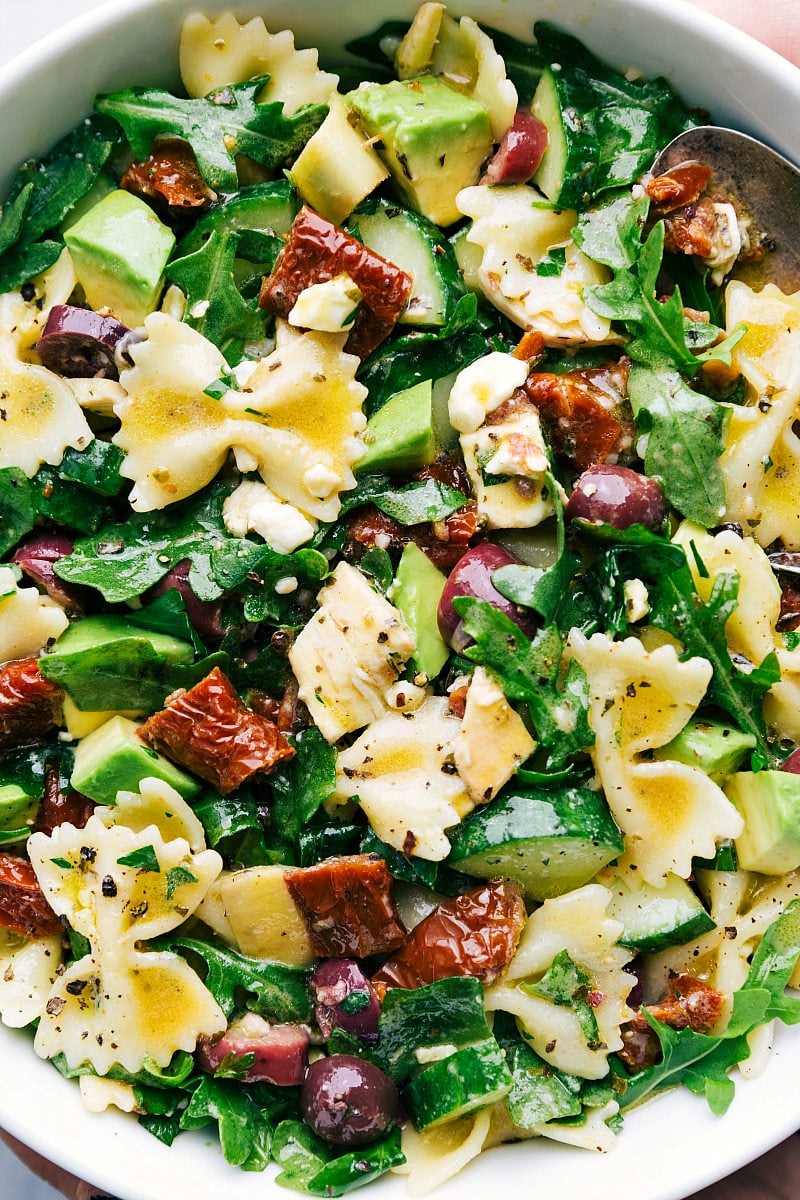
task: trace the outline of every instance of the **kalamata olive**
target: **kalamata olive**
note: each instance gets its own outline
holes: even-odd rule
[[[796,631],[800,625],[800,552],[782,551],[769,554],[770,563],[781,588],[781,601],[780,614],[776,626],[779,632]]]
[[[363,1146],[377,1141],[391,1125],[397,1113],[398,1095],[394,1084],[379,1068],[368,1062],[351,1055],[335,1055],[315,1061],[308,1070],[301,1093],[301,1107],[306,1124],[323,1140],[338,1146]]]
[[[663,494],[657,481],[626,467],[597,464],[588,468],[578,479],[565,511],[569,519],[580,519],[594,523],[606,523],[622,531],[635,524],[640,524],[653,531],[661,530],[666,512]]]
[[[266,1081],[278,1086],[294,1086],[302,1083],[308,1063],[309,1035],[306,1029],[298,1025],[280,1024],[270,1025],[257,1014],[248,1014],[234,1022],[217,1041],[202,1041],[198,1047],[198,1059],[202,1070],[213,1074],[226,1059],[236,1060],[252,1054],[254,1060],[239,1078],[244,1082]]]
[[[638,954],[634,959],[624,965],[624,971],[633,977],[634,982],[627,999],[627,1004],[631,1009],[638,1010],[644,1001],[644,959]]]
[[[36,347],[39,356],[46,367],[62,375],[69,377],[118,379],[119,374],[115,359],[115,351],[118,344],[129,331],[127,327],[112,317],[102,315],[92,310],[70,305],[54,305],[50,311],[45,327]]]
[[[75,542],[69,536],[55,532],[35,533],[18,546],[12,559],[30,579],[45,590],[50,597],[69,611],[79,613],[84,611],[91,594],[90,589],[64,582],[55,575],[54,567],[58,561],[72,554]]]
[[[357,962],[351,959],[340,958],[324,960],[315,968],[310,978],[310,985],[317,1023],[324,1037],[328,1039],[334,1028],[339,1028],[369,1044],[377,1042],[378,1021],[381,1009],[378,999],[368,979]]]
[[[456,564],[449,576],[441,595],[438,610],[438,626],[443,639],[457,652],[461,652],[471,641],[464,632],[463,623],[453,607],[453,600],[459,597],[471,597],[487,601],[510,618],[528,635],[532,632],[532,622],[530,616],[518,606],[501,595],[494,586],[491,579],[492,572],[502,567],[519,564],[519,560],[505,548],[494,543],[486,542],[469,549]]]
[[[783,763],[781,767],[782,771],[790,773],[800,774],[800,747],[789,755]]]
[[[218,601],[202,601],[197,598],[189,582],[190,560],[186,559],[175,565],[153,588],[151,594],[154,599],[173,588],[177,590],[183,599],[189,621],[201,637],[212,641],[221,639],[225,632],[222,621],[222,607]]]
[[[498,149],[488,165],[484,182],[495,184],[525,183],[534,175],[548,145],[548,131],[546,125],[526,109],[518,109],[511,126],[506,133]]]

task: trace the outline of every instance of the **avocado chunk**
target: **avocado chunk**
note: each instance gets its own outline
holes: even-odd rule
[[[57,641],[50,653],[42,657],[40,667],[42,674],[63,688],[81,711],[130,710],[152,712],[177,685],[171,677],[171,669],[190,664],[195,656],[191,644],[168,635],[144,629],[128,618],[113,616],[86,617],[70,625]]]
[[[739,768],[755,745],[754,735],[744,733],[734,726],[713,720],[693,718],[670,743],[656,752],[655,757],[661,760],[672,760],[700,768],[716,783],[722,787],[728,777]]]
[[[404,548],[400,561],[392,594],[392,601],[398,609],[416,642],[416,648],[410,660],[413,668],[432,679],[438,675],[448,658],[449,651],[438,630],[437,613],[440,598],[447,579],[415,543],[409,542]]]
[[[745,830],[734,842],[740,868],[770,875],[781,875],[800,868],[800,776],[784,771],[763,771],[758,773],[740,772],[730,778],[725,789],[727,796],[735,804],[745,821]]]
[[[432,462],[436,452],[432,415],[432,382],[428,379],[392,396],[369,420],[363,436],[367,448],[366,453],[358,464],[357,471],[413,471]]]
[[[137,197],[123,190],[115,190],[107,195],[66,231],[64,236],[77,276],[89,305],[96,309],[107,307],[127,326],[138,326],[156,306],[160,296],[163,272],[175,244],[175,236],[158,218],[150,207]]]
[[[138,792],[141,780],[148,777],[160,779],[171,786],[186,800],[200,792],[201,783],[175,766],[170,761],[147,746],[138,736],[138,727],[135,722],[117,715],[80,741],[76,750],[73,770],[70,781],[73,788],[97,803],[107,805],[115,805],[118,790]]]
[[[26,840],[31,831],[30,827],[35,819],[39,804],[38,800],[16,784],[0,785],[0,846]]]
[[[489,112],[482,104],[450,87],[437,77],[425,76],[416,79],[377,84],[364,84],[347,96],[347,103],[359,118],[363,129],[372,138],[381,138],[379,150],[398,188],[412,206],[438,225],[447,226],[461,218],[454,199],[460,190],[477,182],[481,168],[493,149]]]
[[[370,194],[388,175],[388,170],[371,145],[348,121],[349,112],[340,96],[333,96],[328,114],[323,123],[307,143],[291,169],[292,181],[305,200],[317,211],[335,224],[340,224],[366,196]]]

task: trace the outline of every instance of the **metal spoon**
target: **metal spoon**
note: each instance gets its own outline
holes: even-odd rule
[[[680,134],[657,157],[651,170],[655,176],[689,160],[696,160],[712,168],[714,189],[729,194],[737,203],[738,210],[747,214],[764,250],[763,258],[736,269],[736,276],[758,286],[773,281],[785,294],[800,290],[800,169],[763,143],[741,132],[717,126],[700,126]]]

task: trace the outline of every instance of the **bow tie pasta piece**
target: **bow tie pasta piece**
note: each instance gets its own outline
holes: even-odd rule
[[[38,655],[50,640],[58,637],[67,627],[69,622],[65,612],[55,601],[43,595],[34,587],[19,588],[10,567],[0,566],[0,663]]]
[[[164,781],[155,777],[147,777],[139,782],[139,792],[118,791],[115,806],[96,809],[94,815],[108,827],[119,824],[127,827],[135,833],[140,833],[154,825],[165,842],[180,838],[187,842],[192,853],[197,854],[206,849],[205,830],[198,817],[176,790]]]
[[[339,754],[335,798],[340,802],[358,796],[361,807],[378,837],[398,851],[432,861],[442,861],[451,848],[444,831],[459,823],[475,806],[455,769],[454,758],[461,722],[449,712],[447,698],[430,696],[419,709],[409,714],[390,712],[371,724],[353,745]]]
[[[576,246],[570,234],[578,219],[575,211],[555,211],[545,206],[539,193],[524,184],[497,188],[478,186],[463,189],[456,198],[460,212],[473,219],[465,240],[482,252],[476,275],[477,285],[491,303],[523,329],[541,333],[546,344],[556,346],[619,342],[608,320],[595,315],[584,303],[583,294],[586,287],[607,282],[610,276],[606,268],[590,261]],[[555,247],[564,251],[565,258],[559,274],[538,274],[537,268]]]
[[[130,348],[134,366],[121,372],[121,382],[128,396],[114,408],[122,427],[113,441],[127,452],[123,472],[135,483],[130,499],[137,512],[155,510],[196,493],[220,471],[229,449],[244,454],[278,496],[315,518],[334,521],[339,512],[338,492],[356,486],[351,467],[364,451],[358,436],[367,423],[360,407],[367,392],[354,378],[359,359],[342,353],[343,336],[308,333],[293,339],[259,363],[248,380],[246,392],[230,391],[221,399],[212,399],[203,389],[229,370],[220,352],[199,333],[164,313],[153,313],[145,321],[146,340]]]
[[[213,21],[199,13],[191,13],[183,23],[180,45],[180,72],[189,97],[203,97],[211,91],[229,84],[243,82],[260,75],[269,75],[270,79],[258,96],[258,103],[280,101],[287,116],[294,114],[304,104],[327,104],[338,85],[338,76],[319,70],[317,49],[295,50],[293,33],[287,30],[274,34],[269,33],[261,16],[241,25],[230,11]]]
[[[0,1020],[9,1028],[22,1028],[41,1017],[58,973],[63,958],[62,939],[58,935],[28,941],[0,928]]]
[[[733,406],[726,449],[721,461],[725,482],[727,518],[753,531],[760,545],[767,546],[780,537],[788,549],[800,549],[800,506],[796,500],[800,491],[800,441],[793,430],[800,400],[800,292],[786,296],[773,283],[756,292],[740,281],[732,281],[726,291],[727,324],[731,330],[743,321],[748,330],[733,352],[733,366],[743,373],[750,387],[747,405]]]
[[[34,870],[52,908],[91,943],[88,955],[69,966],[52,987],[36,1036],[35,1049],[43,1059],[63,1053],[71,1069],[87,1061],[102,1076],[115,1064],[134,1074],[148,1058],[165,1067],[177,1050],[193,1051],[200,1036],[211,1036],[226,1029],[226,1018],[209,991],[184,960],[171,952],[142,950],[139,944],[174,930],[195,911],[220,872],[223,860],[212,850],[194,854],[182,838],[165,842],[154,825],[137,832],[122,825],[108,827],[95,815],[82,830],[63,824],[49,837],[39,833],[30,838],[29,850]]]
[[[406,1176],[406,1190],[409,1196],[422,1196],[432,1192],[461,1171],[482,1152],[490,1134],[493,1108],[483,1108],[477,1112],[439,1126],[419,1134],[409,1120],[402,1129],[401,1146],[406,1162],[394,1170],[394,1174]]]
[[[22,354],[30,338],[31,308],[17,292],[0,296],[0,416],[2,432],[0,439],[0,468],[16,466],[31,478],[43,463],[59,465],[68,446],[81,451],[92,441],[94,436],[69,384],[45,367],[24,360]]]
[[[570,636],[571,653],[588,676],[590,699],[589,722],[597,737],[592,753],[612,814],[625,835],[627,865],[636,866],[640,878],[657,887],[663,886],[670,872],[687,879],[692,873],[692,857],[713,857],[717,840],[740,836],[743,820],[721,790],[701,769],[669,760],[645,761],[638,756],[667,745],[684,727],[704,697],[713,669],[705,659],[693,658],[681,663],[673,646],[664,645],[649,654],[637,639],[615,642],[601,633],[587,639],[576,630]]]
[[[607,1054],[621,1048],[620,1025],[631,1016],[625,1001],[635,980],[623,969],[630,952],[617,945],[623,926],[605,915],[612,896],[608,889],[593,883],[556,899],[548,900],[529,917],[517,950],[505,976],[486,990],[486,1006],[489,1011],[506,1011],[517,1017],[520,1030],[539,1055],[561,1071],[588,1079],[602,1079],[608,1072]],[[602,999],[592,1009],[597,1023],[598,1041],[589,1043],[574,1008],[522,989],[521,984],[531,984],[541,979],[564,950],[578,968],[589,975],[591,992]]]
[[[739,580],[738,604],[726,625],[726,636],[730,650],[757,665],[775,651],[782,677],[765,696],[764,710],[767,721],[784,736],[800,742],[800,647],[790,651],[775,628],[779,616],[781,592],[765,552],[752,537],[740,537],[732,531],[724,530],[714,535],[689,522],[683,522],[672,539],[685,547],[696,590],[704,601],[708,600],[718,575],[725,572],[738,574]],[[693,554],[688,553],[690,542],[694,544],[707,573],[701,576]]]

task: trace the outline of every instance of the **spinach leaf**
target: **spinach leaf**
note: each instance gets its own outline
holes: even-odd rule
[[[303,585],[315,588],[329,573],[329,561],[316,549],[304,548],[284,556],[267,545],[247,539],[225,539],[213,549],[211,556],[211,571],[216,582],[226,591],[244,586],[244,616],[246,620],[256,622],[267,621],[275,625],[292,624],[291,616],[295,604],[294,591],[284,594],[275,590],[281,579],[293,578]]]
[[[91,534],[97,531],[109,517],[109,507],[99,501],[98,496],[76,482],[62,477],[58,468],[44,464],[30,482],[34,504],[38,514],[47,519],[82,534]]]
[[[360,825],[330,821],[319,825],[313,825],[301,831],[298,839],[299,865],[304,867],[313,865],[322,859],[330,856],[359,853],[359,840],[364,828]]]
[[[617,1077],[617,1090],[621,1092],[620,1105],[624,1108],[638,1102],[653,1092],[681,1083],[697,1094],[704,1094],[715,1114],[724,1114],[733,1097],[735,1087],[726,1073],[737,1063],[749,1058],[747,1035],[764,1023],[777,1018],[788,1024],[800,1023],[800,1000],[786,996],[785,991],[800,954],[800,901],[794,900],[767,930],[753,958],[746,981],[734,995],[731,1019],[725,1032],[719,1035],[706,1035],[687,1029],[675,1031],[657,1021],[644,1009],[647,1020],[658,1036],[662,1051],[662,1061],[629,1078]]]
[[[275,1182],[281,1186],[310,1195],[329,1197],[338,1197],[367,1184],[406,1161],[401,1149],[399,1129],[394,1129],[373,1145],[334,1157],[333,1149],[318,1138],[301,1121],[289,1120],[280,1123],[275,1132],[272,1149],[272,1156],[282,1169]]]
[[[65,581],[93,586],[111,603],[120,603],[140,595],[167,574],[171,567],[188,558],[191,562],[189,582],[196,595],[203,600],[219,599],[225,587],[217,582],[211,567],[212,552],[230,540],[222,518],[222,506],[233,484],[213,483],[197,496],[163,510],[145,513],[132,513],[126,521],[105,526],[95,536],[77,541],[72,555],[59,561],[55,573]]]
[[[531,642],[513,621],[486,601],[465,597],[454,599],[454,607],[463,620],[465,631],[476,643],[463,652],[468,659],[488,667],[497,675],[508,699],[526,702],[543,750],[547,750],[547,769],[558,769],[594,743],[594,735],[588,723],[588,693],[586,676],[576,661],[571,661],[562,679],[561,665],[563,650],[562,640],[556,625],[542,627]]]
[[[599,1030],[594,1012],[587,998],[592,986],[591,976],[574,962],[567,951],[563,950],[557,954],[544,976],[535,983],[521,983],[521,988],[524,992],[545,997],[557,1005],[570,1007],[574,1011],[582,1032],[586,1038],[590,1048],[599,1048]]]
[[[720,521],[725,509],[725,491],[720,459],[725,447],[731,411],[690,388],[677,371],[666,368],[654,369],[634,365],[629,374],[628,393],[639,430],[646,436],[644,461],[647,474],[658,478],[668,500],[684,516],[706,527],[712,527]]]
[[[22,471],[16,467],[0,468],[0,555],[4,555],[18,543],[35,526],[36,512],[30,482]]]
[[[161,633],[192,644],[196,653],[204,653],[204,647],[188,617],[184,600],[177,588],[170,588],[167,592],[143,608],[130,611],[126,618],[131,625]]]
[[[301,831],[316,814],[324,802],[334,791],[336,783],[336,752],[325,740],[317,729],[313,726],[298,733],[294,740],[296,756],[272,777],[273,804],[271,810],[271,824],[281,838],[296,844]]]
[[[359,561],[359,569],[370,577],[382,593],[387,593],[394,579],[394,569],[389,552],[376,546],[369,549],[364,553]]]
[[[245,300],[237,287],[233,272],[237,243],[237,237],[231,233],[214,230],[202,246],[188,255],[173,260],[167,267],[166,276],[169,281],[178,285],[185,294],[187,306],[184,321],[224,351],[233,339],[247,340],[263,337],[266,319],[254,303]]]
[[[201,1129],[216,1123],[223,1154],[228,1162],[247,1171],[263,1171],[269,1162],[271,1133],[269,1124],[264,1120],[261,1108],[251,1097],[247,1090],[234,1083],[205,1076],[200,1081],[181,1117],[180,1130]]]
[[[69,745],[57,740],[43,745],[9,752],[5,754],[0,762],[0,786],[15,785],[33,799],[42,799],[45,787],[45,777],[48,766],[57,767],[59,774],[59,782],[62,789],[68,790],[70,777],[73,769],[74,751]]]
[[[371,503],[403,525],[440,521],[467,503],[468,497],[456,489],[433,479],[413,482],[402,486],[394,486],[387,475],[369,475],[364,477],[354,490],[343,494],[340,517],[363,504]]]
[[[563,502],[557,482],[550,472],[547,476],[549,490],[554,502],[557,526],[557,560],[548,569],[524,565],[512,565],[492,571],[492,583],[501,595],[520,605],[533,608],[549,623],[556,621],[561,606],[565,599],[569,583],[582,563],[580,557],[566,549],[566,534]]]
[[[190,937],[169,935],[158,942],[159,947],[179,953],[185,952],[200,959],[206,966],[205,984],[229,1019],[237,1008],[237,997],[240,993],[246,996],[247,1007],[251,1010],[280,1022],[308,1021],[310,1014],[310,1005],[307,989],[308,972],[281,964],[248,958],[221,944]]]
[[[628,542],[606,550],[579,579],[576,608],[567,619],[590,633],[600,629],[622,634],[628,629],[625,611],[624,581],[640,577],[647,585],[650,607],[649,622],[678,639],[684,647],[684,657],[699,656],[712,663],[713,672],[706,700],[729,714],[741,729],[755,737],[753,770],[780,761],[767,739],[763,711],[763,696],[780,675],[774,653],[749,672],[739,669],[731,658],[725,635],[725,624],[737,605],[738,578],[734,573],[718,575],[708,603],[703,603],[696,592],[684,549],[641,528],[627,531]]]
[[[452,977],[408,991],[403,989],[390,989],[384,1001],[379,1022],[379,1037],[377,1054],[395,1083],[404,1080],[418,1067],[416,1049],[440,1045],[454,1044],[459,1047],[491,1037],[486,1021],[481,983],[473,977]]]
[[[266,845],[263,826],[256,801],[249,790],[244,787],[225,797],[210,789],[203,793],[200,800],[193,802],[193,809],[203,825],[209,845],[223,855],[228,865],[249,866],[268,864],[274,860]]]
[[[597,205],[580,215],[577,226],[572,231],[575,242],[589,258],[616,271],[621,271],[633,266],[641,249],[641,235],[649,209],[649,198],[645,195],[636,200],[626,189],[623,193],[612,193]]]
[[[97,97],[95,106],[98,112],[114,118],[122,127],[137,158],[146,158],[156,137],[172,134],[188,141],[195,153],[201,174],[211,187],[221,192],[234,192],[237,188],[236,155],[247,155],[263,166],[276,167],[298,152],[320,125],[328,111],[325,105],[305,105],[290,117],[284,116],[282,102],[258,103],[257,96],[270,77],[262,76],[243,83],[226,86],[201,99],[180,99],[161,89],[149,87],[136,87]]]
[[[61,479],[74,481],[90,491],[104,497],[115,497],[119,494],[126,482],[121,475],[121,469],[125,456],[122,450],[111,442],[96,438],[83,450],[79,451],[72,448],[67,448],[57,469]]]
[[[113,123],[100,116],[93,115],[80,123],[40,160],[27,162],[20,167],[13,181],[0,228],[0,290],[9,292],[54,264],[63,247],[59,240],[39,241],[44,234],[56,228],[91,189],[104,165],[120,140]]]

